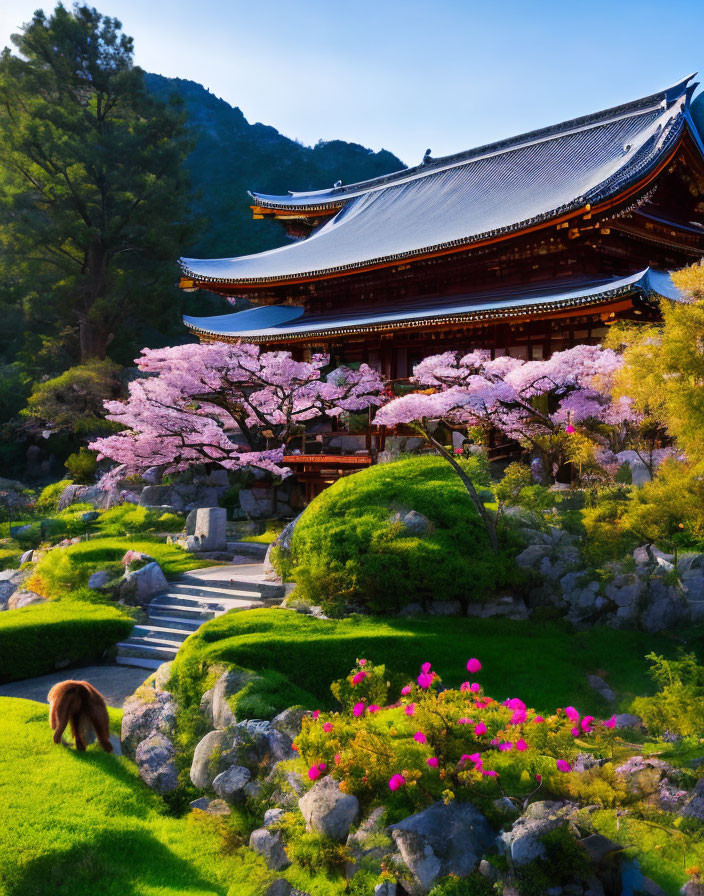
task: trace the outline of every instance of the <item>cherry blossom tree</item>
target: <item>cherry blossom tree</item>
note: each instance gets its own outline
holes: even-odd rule
[[[618,418],[620,413],[631,413],[631,409],[612,405],[607,384],[622,362],[617,352],[596,346],[579,346],[556,354],[546,361],[525,361],[507,356],[491,359],[489,352],[479,349],[463,356],[449,352],[427,358],[414,368],[414,382],[429,388],[394,399],[378,411],[374,423],[392,426],[404,423],[414,428],[451,464],[462,481],[486,526],[493,547],[497,550],[497,539],[493,523],[471,480],[456,457],[434,436],[433,422],[441,420],[453,425],[475,425],[497,429],[539,455],[547,471],[555,473],[568,436],[579,438],[575,423],[584,431],[589,422]]]
[[[344,412],[361,410],[382,404],[384,383],[374,370],[363,364],[358,371],[340,367],[323,378],[322,371],[329,363],[328,355],[314,355],[310,361],[296,362],[289,352],[261,352],[257,345],[214,343],[186,345],[153,350],[145,349],[135,363],[144,375],[130,383],[128,400],[105,402],[108,419],[125,427],[116,434],[93,442],[90,447],[120,465],[108,477],[140,473],[150,466],[163,466],[166,472],[179,472],[198,464],[215,464],[231,471],[251,466],[284,477],[289,471],[282,464],[285,446],[301,424],[324,415],[337,417]]]

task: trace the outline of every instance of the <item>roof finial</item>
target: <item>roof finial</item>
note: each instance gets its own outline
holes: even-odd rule
[[[334,184],[334,189],[338,189],[342,187],[342,180],[337,180]]]
[[[431,160],[431,150],[430,148],[426,149],[426,150],[421,164],[424,165],[428,164]]]

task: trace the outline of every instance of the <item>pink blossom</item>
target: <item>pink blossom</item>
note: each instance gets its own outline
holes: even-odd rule
[[[545,719],[541,716],[540,715],[536,715],[532,720],[533,723],[544,723]]]
[[[509,721],[509,724],[514,725],[523,724],[526,720],[526,710],[517,709],[512,715]]]
[[[406,706],[404,711],[407,716],[413,716],[415,712],[415,703],[411,703]]]
[[[482,769],[481,771],[482,775],[492,777],[498,777],[498,772],[488,769]]]
[[[367,660],[363,658],[362,659],[358,659],[357,662],[359,666],[365,666],[367,662]]]
[[[515,747],[517,751],[522,752],[528,750],[528,745],[525,740],[521,738],[516,741]]]
[[[482,756],[481,753],[475,752],[477,753],[469,754],[468,759],[476,764],[481,764],[482,760]]]
[[[360,683],[366,678],[367,674],[365,671],[360,671],[353,676],[352,681],[352,685],[355,686]]]
[[[327,722],[322,726],[322,730],[327,733],[331,732],[333,729],[333,724],[329,722]]]
[[[417,681],[419,687],[423,689],[427,689],[431,686],[435,676],[431,673],[423,673],[418,676]]]
[[[469,718],[465,717],[462,717],[457,720],[457,724],[461,724],[463,725],[468,724],[472,724],[473,722],[474,721]]]
[[[405,696],[411,693],[412,689],[412,685],[408,684],[401,689],[401,694]]]
[[[487,733],[487,728],[483,721],[476,724],[474,731],[474,735],[480,736]]]
[[[541,784],[542,782],[542,775],[540,774],[536,774],[535,779],[538,784]]]
[[[595,720],[593,716],[586,715],[582,719],[580,725],[581,728],[584,733],[589,733],[592,729],[593,724]]]
[[[471,687],[470,682],[466,681],[460,685],[460,691],[465,692],[469,692]]]
[[[368,712],[371,713],[379,712],[380,708],[378,705],[374,704],[370,704],[368,708]]]
[[[572,706],[567,706],[564,711],[566,715],[571,721],[575,722],[579,722],[580,716],[579,712]]]
[[[612,729],[616,726],[616,716],[614,715],[609,719],[602,722],[603,726],[607,728]]]
[[[581,732],[579,727],[573,727],[570,732],[572,736],[576,738],[576,737],[580,736]]]
[[[313,720],[317,720],[320,715],[321,710],[316,710],[312,712],[311,716]]]
[[[504,702],[505,706],[513,710],[526,710],[526,705],[523,701],[518,698],[511,698]]]
[[[417,731],[413,736],[414,740],[419,743],[427,743],[427,737],[423,732]]]
[[[391,791],[395,791],[399,789],[405,785],[406,781],[403,775],[397,773],[392,776],[389,781],[388,785]]]
[[[570,763],[562,759],[558,759],[556,762],[557,769],[562,772],[571,772],[571,767]]]
[[[431,673],[430,672],[432,667],[430,662],[424,662],[421,667],[421,672],[425,674]]]
[[[471,674],[475,674],[480,671],[481,671],[482,667],[481,662],[475,658],[470,658],[467,663],[467,669]]]
[[[474,693],[478,693],[481,689],[481,685],[480,684],[475,682],[470,685],[470,691]]]
[[[514,748],[513,747],[513,743],[511,742],[503,742],[499,744],[499,750],[504,752],[509,751]]]
[[[429,757],[426,761],[428,765],[432,768],[434,768],[438,767],[439,761],[437,757]]]
[[[336,753],[334,757],[334,761],[336,765],[339,765],[341,761],[341,754],[337,753]]]
[[[317,764],[310,767],[308,771],[308,776],[310,780],[315,780],[319,778],[325,769],[325,764]]]
[[[353,710],[353,714],[355,717],[359,717],[363,715],[365,711],[365,703],[360,701],[354,705]]]

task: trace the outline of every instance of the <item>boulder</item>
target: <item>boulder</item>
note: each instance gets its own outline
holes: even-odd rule
[[[548,545],[537,543],[530,545],[521,552],[516,558],[516,562],[519,567],[523,569],[530,570],[535,569],[547,555],[551,549]]]
[[[197,809],[213,815],[222,816],[226,816],[231,814],[231,809],[225,801],[220,799],[212,800],[206,797],[202,797],[195,800],[191,801],[190,805],[191,809]]]
[[[424,515],[414,510],[411,510],[404,515],[397,514],[396,516],[405,530],[405,534],[416,537],[422,537],[430,533],[434,528],[432,522]]]
[[[177,708],[171,694],[165,691],[158,692],[152,687],[142,687],[124,702],[121,732],[121,745],[123,754],[134,759],[139,743],[154,734],[160,734],[170,739],[174,735]]]
[[[288,808],[296,807],[299,797],[305,793],[306,787],[303,777],[295,771],[281,767],[281,762],[275,763],[266,779],[267,783],[274,785],[275,789],[272,794],[271,800],[278,805]]]
[[[615,702],[616,698],[615,692],[613,690],[604,679],[597,675],[588,675],[587,680],[590,687],[599,694],[609,703]]]
[[[395,882],[386,880],[375,885],[374,892],[374,896],[397,896],[397,885]]]
[[[647,597],[648,605],[641,615],[641,624],[644,630],[653,633],[667,630],[687,621],[688,609],[687,603],[674,587],[667,586],[661,579],[651,579]]]
[[[245,793],[244,788],[250,780],[251,776],[250,770],[242,766],[235,765],[229,768],[215,777],[212,784],[213,788],[217,795],[229,803],[240,803],[244,801]]]
[[[247,517],[253,519],[264,519],[272,517],[275,509],[274,505],[275,501],[273,488],[254,488],[250,489],[240,489],[239,495],[240,508]]]
[[[142,490],[139,501],[139,505],[143,507],[148,507],[166,505],[172,505],[172,487],[168,485],[148,485]]]
[[[643,721],[639,716],[628,713],[623,713],[615,716],[615,729],[622,730],[626,730],[630,729],[634,730],[643,729]]]
[[[157,562],[153,561],[144,566],[125,574],[120,584],[120,593],[121,599],[143,606],[149,602],[153,597],[167,590],[168,584],[163,572]]]
[[[687,603],[690,617],[693,623],[697,624],[704,621],[704,570],[699,567],[688,566],[682,572],[682,566],[678,563],[678,569],[681,573],[680,580],[684,597]],[[702,555],[693,555],[697,557]]]
[[[185,532],[187,536],[195,536],[197,509],[193,509],[188,512],[186,517],[185,526]]]
[[[315,783],[313,787],[297,802],[309,829],[341,842],[347,837],[351,826],[359,812],[359,803],[356,797],[342,792],[337,781],[327,775]]]
[[[161,664],[150,677],[150,679],[153,683],[153,685],[157,691],[166,691],[170,679],[172,674],[173,666],[173,661],[168,661]]]
[[[289,896],[294,892],[290,883],[284,878],[278,878],[271,883],[265,891],[264,896]]]
[[[87,583],[89,588],[97,590],[102,588],[110,582],[113,577],[107,570],[99,570],[91,575]]]
[[[94,521],[98,519],[101,514],[97,511],[89,511],[81,514],[81,521],[85,523],[89,523]]]
[[[7,610],[19,609],[23,607],[35,604],[43,603],[46,599],[40,595],[30,591],[22,590],[16,590],[10,597],[7,603]]]
[[[230,732],[223,730],[218,730],[207,733],[196,746],[194,753],[190,771],[190,778],[194,786],[200,789],[205,789],[211,786],[214,779],[236,761],[236,757],[232,756],[232,736]]]
[[[445,616],[457,616],[462,614],[462,608],[460,602],[457,600],[433,600],[429,606],[430,615]]]
[[[651,796],[659,791],[661,782],[673,771],[672,767],[663,761],[652,757],[632,756],[614,770],[616,774],[624,778],[631,793],[638,796]]]
[[[486,618],[497,617],[504,617],[516,620],[523,620],[528,618],[529,614],[528,609],[522,599],[511,596],[502,596],[482,603],[471,603],[468,605],[466,615],[470,617]]]
[[[196,515],[196,521],[194,537],[199,541],[201,551],[215,552],[227,550],[227,539],[226,535],[227,513],[225,508],[214,507],[197,508]]]
[[[348,858],[346,865],[346,875],[349,879],[358,871],[363,863],[367,864],[371,861],[379,862],[393,850],[392,839],[384,832],[386,811],[385,807],[381,806],[373,810],[370,814],[359,826],[356,831],[349,834],[346,843]]]
[[[540,801],[530,805],[524,814],[514,822],[510,830],[503,833],[498,838],[506,856],[514,866],[522,866],[545,856],[545,848],[541,839],[547,833],[570,822],[575,810],[575,805],[558,802]]]
[[[35,551],[31,549],[26,551],[21,555],[20,560],[20,566],[26,563],[33,561],[34,552]]]
[[[289,707],[274,717],[271,724],[272,728],[276,729],[284,733],[293,741],[300,732],[303,718],[310,713],[301,707]]]
[[[157,792],[162,794],[170,792],[178,787],[178,773],[174,758],[175,750],[172,742],[162,734],[155,733],[140,742],[136,749],[135,760],[140,776],[149,787]]]
[[[266,810],[264,816],[263,822],[265,827],[270,827],[278,823],[282,820],[286,813],[285,809],[279,807],[275,807]]]
[[[261,828],[252,832],[249,842],[249,848],[263,857],[269,870],[280,871],[290,866],[291,863],[286,854],[281,833],[271,831],[266,828]]]
[[[619,607],[629,607],[637,605],[645,590],[645,584],[636,574],[624,574],[615,576],[611,582],[605,587],[605,595]]]
[[[413,896],[421,896],[429,892],[439,878],[452,874],[463,877],[473,872],[485,851],[494,844],[494,834],[483,814],[470,803],[449,803],[437,802],[426,809],[407,818],[388,829],[410,874],[410,881],[404,884]]]
[[[201,710],[210,724],[217,729],[226,728],[235,724],[236,719],[228,703],[228,698],[240,691],[257,676],[251,674],[234,670],[228,670],[221,675],[214,687],[204,693],[200,704]]]
[[[266,735],[270,752],[275,761],[282,761],[295,758],[296,754],[292,747],[293,742],[291,738],[284,732],[273,727]]]

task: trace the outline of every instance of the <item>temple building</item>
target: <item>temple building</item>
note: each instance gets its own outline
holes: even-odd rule
[[[425,157],[419,166],[355,184],[278,196],[251,193],[254,218],[273,217],[296,238],[279,248],[252,255],[208,260],[182,257],[182,289],[203,289],[252,304],[245,310],[208,318],[184,317],[185,325],[202,340],[245,341],[290,350],[298,357],[327,350],[337,363],[369,362],[389,378],[406,378],[420,359],[443,350],[482,348],[535,360],[578,343],[600,341],[608,325],[620,319],[655,319],[660,298],[677,296],[667,273],[704,257],[704,145],[689,111],[693,75],[666,90],[604,111],[443,158]]]

